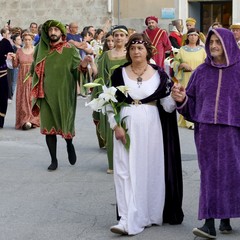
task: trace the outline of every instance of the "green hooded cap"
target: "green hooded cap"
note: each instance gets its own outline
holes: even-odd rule
[[[42,27],[42,29],[48,36],[48,29],[51,27],[55,27],[59,28],[62,33],[62,34],[66,36],[67,34],[65,26],[60,22],[56,20],[49,20],[45,22]]]
[[[48,29],[51,27],[55,27],[59,28],[63,35],[64,39],[65,39],[67,34],[65,26],[60,22],[56,20],[49,20],[45,22],[42,27],[41,37],[38,45],[35,52],[36,58],[36,63],[38,63],[40,62],[46,57],[50,50],[50,40],[48,34]]]

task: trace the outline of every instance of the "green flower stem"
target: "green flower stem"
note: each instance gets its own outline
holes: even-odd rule
[[[121,113],[118,113],[116,108],[114,102],[110,100],[109,102],[111,105],[114,113],[114,117],[115,116],[117,116]],[[116,117],[115,118],[115,119],[117,123],[118,126],[121,126],[121,122],[119,121],[117,121]]]

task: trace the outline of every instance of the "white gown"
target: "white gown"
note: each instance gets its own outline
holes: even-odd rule
[[[134,235],[140,233],[147,226],[153,224],[162,225],[162,220],[165,196],[164,156],[162,130],[159,114],[157,107],[149,104],[143,104],[139,105],[132,105],[122,108],[121,117],[125,117],[126,124],[130,138],[130,148],[128,153],[121,141],[114,139],[114,180],[119,214],[121,217],[119,224],[122,225],[129,235]],[[156,90],[160,83],[159,79],[159,75],[157,71],[149,80],[143,82],[141,86],[138,86],[136,81],[129,79],[123,67],[123,76],[125,85],[130,87],[129,95],[134,99],[142,99],[150,95]],[[170,96],[160,100],[166,112],[171,112],[176,108],[175,101]],[[114,117],[109,117],[110,125],[114,126]]]

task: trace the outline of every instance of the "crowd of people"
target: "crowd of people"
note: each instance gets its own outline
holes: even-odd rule
[[[16,94],[16,129],[27,130],[40,126],[40,132],[46,136],[46,143],[52,160],[47,170],[54,171],[58,168],[57,151],[57,135],[62,136],[66,142],[69,163],[73,165],[78,161],[72,139],[75,135],[75,121],[77,97],[96,99],[101,95],[102,85],[116,88],[116,101],[122,104],[119,117],[124,120],[125,127],[118,124],[114,111],[110,111],[106,114],[100,111],[93,111],[93,124],[96,128],[96,134],[100,148],[106,149],[108,163],[107,174],[114,174],[118,223],[109,229],[114,233],[124,235],[137,235],[147,227],[164,223],[181,224],[184,218],[182,207],[183,187],[180,145],[178,131],[178,126],[194,130],[201,177],[199,213],[199,220],[206,220],[202,227],[193,229],[193,234],[205,238],[216,238],[215,219],[221,219],[219,230],[223,233],[231,233],[230,218],[240,217],[240,189],[234,191],[229,185],[239,189],[240,173],[239,157],[237,144],[239,135],[238,87],[238,81],[240,58],[240,23],[232,24],[230,29],[224,29],[219,21],[212,24],[206,37],[196,27],[196,20],[191,17],[186,20],[186,33],[182,34],[184,28],[182,19],[174,20],[169,33],[158,26],[158,18],[150,16],[145,19],[146,29],[140,33],[123,25],[113,26],[106,34],[101,27],[95,30],[94,26],[87,26],[80,30],[77,22],[64,24],[56,20],[49,20],[39,25],[33,21],[27,29],[12,27],[9,23],[1,29],[0,52],[0,128],[3,128],[8,105]],[[96,81],[104,83],[90,90],[83,85]],[[166,68],[164,59],[171,57],[171,72]],[[124,85],[128,90],[127,95],[118,89]],[[127,135],[130,139],[130,148],[126,149]]]

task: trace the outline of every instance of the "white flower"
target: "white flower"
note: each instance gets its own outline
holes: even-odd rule
[[[103,110],[104,106],[106,103],[107,102],[103,99],[99,98],[96,98],[94,99],[88,103],[85,103],[85,106],[89,106],[93,111],[97,111],[98,112]]]
[[[104,84],[102,87],[103,91],[104,92],[99,95],[100,96],[98,97],[103,99],[107,102],[111,101],[110,100],[114,102],[117,102],[117,99],[115,98],[115,94],[117,90],[115,87],[111,87],[107,88]]]
[[[127,143],[124,145],[127,150],[129,150],[130,144],[130,139],[124,122],[124,118],[122,119],[121,120],[120,113],[122,105],[127,106],[125,102],[121,103],[118,102],[115,95],[117,90],[121,91],[126,97],[129,91],[129,88],[125,86],[118,86],[117,88],[113,87],[106,87],[106,85],[102,85],[102,92],[98,97],[99,98],[94,98],[91,102],[87,103],[85,103],[85,106],[89,106],[92,110],[96,112],[100,112],[105,115],[108,112],[112,112],[114,116],[114,118],[119,126],[121,126],[125,129],[126,133],[126,135]],[[88,84],[85,84],[86,87],[92,87],[101,85],[96,82],[95,81],[92,85]]]
[[[128,95],[129,90],[130,90],[128,86],[120,85],[122,86],[118,86],[117,89],[120,91],[127,97]]]
[[[101,86],[101,84],[97,83],[93,83],[95,82],[91,83],[88,83],[84,84],[84,87],[89,88],[93,88],[97,86]]]

